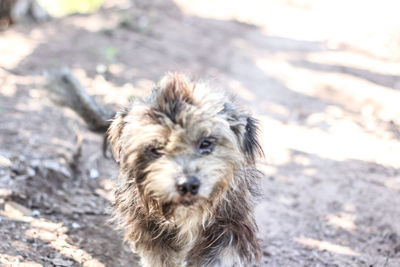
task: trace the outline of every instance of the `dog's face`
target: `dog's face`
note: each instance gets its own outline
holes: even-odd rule
[[[115,157],[120,163],[122,176],[126,183],[132,183],[144,206],[151,212],[157,212],[166,217],[174,216],[177,210],[199,210],[209,208],[228,188],[236,186],[235,174],[249,164],[253,164],[256,155],[263,153],[257,141],[257,129],[254,119],[237,108],[230,99],[217,92],[213,92],[206,85],[190,83],[185,77],[176,74],[166,76],[155,90],[150,98],[144,101],[132,103],[131,107],[119,113],[113,122],[108,132],[110,144]]]

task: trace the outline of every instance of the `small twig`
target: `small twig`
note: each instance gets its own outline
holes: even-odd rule
[[[389,260],[389,256],[387,256],[386,259],[385,263],[383,267],[384,267],[388,266]]]
[[[82,153],[82,145],[83,139],[82,135],[78,133],[76,138],[77,140],[77,147],[73,155],[72,160],[70,164],[70,166],[73,172],[74,178],[79,172],[79,163]]]
[[[10,70],[4,67],[0,66],[0,69],[10,74],[17,75],[21,75],[21,73],[18,73],[20,72],[14,70]]]

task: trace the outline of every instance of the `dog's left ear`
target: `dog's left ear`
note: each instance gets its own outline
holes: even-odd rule
[[[125,116],[129,113],[128,109],[124,109],[122,110],[116,114],[110,126],[107,131],[107,137],[112,153],[113,156],[116,161],[119,162],[122,148],[121,136],[124,128],[125,126],[125,122],[124,120]]]
[[[258,156],[259,157],[264,157],[264,152],[260,143],[259,138],[259,129],[257,120],[250,115],[244,112],[239,111],[230,104],[225,104],[224,110],[228,116],[227,119],[230,125],[231,129],[237,137],[239,142],[241,146],[242,151],[246,157],[248,163],[254,164]]]

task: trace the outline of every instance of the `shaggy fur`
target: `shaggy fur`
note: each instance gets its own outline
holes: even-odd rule
[[[118,186],[115,192],[115,218],[125,233],[125,240],[131,244],[133,250],[140,255],[143,266],[246,266],[259,257],[260,249],[255,232],[257,228],[253,216],[252,203],[260,173],[254,166],[256,157],[263,154],[262,150],[257,138],[257,125],[255,120],[247,113],[238,108],[232,99],[200,83],[192,83],[184,76],[177,74],[168,74],[160,83],[148,99],[136,101],[116,115],[108,131],[109,142],[115,158],[120,164],[120,170]],[[178,186],[190,180],[199,182],[192,194]]]

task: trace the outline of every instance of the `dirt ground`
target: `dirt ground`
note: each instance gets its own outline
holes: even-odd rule
[[[48,69],[69,66],[91,95],[104,105],[113,110],[127,102],[129,98],[145,95],[166,71],[182,71],[197,79],[209,80],[212,85],[235,93],[260,121],[266,158],[258,163],[265,175],[262,184],[263,196],[255,209],[264,252],[260,266],[400,266],[400,27],[390,23],[397,9],[383,1],[377,9],[360,1],[350,2],[315,0],[259,1],[178,1],[164,0],[143,1],[109,0],[98,12],[88,15],[75,15],[39,24],[19,24],[0,33],[0,266],[137,266],[137,259],[122,242],[121,235],[108,223],[111,192],[117,172],[116,164],[102,156],[101,147],[103,135],[88,131],[83,121],[72,111],[54,104],[43,89],[43,73]],[[370,14],[385,13],[380,19],[370,20]]]

